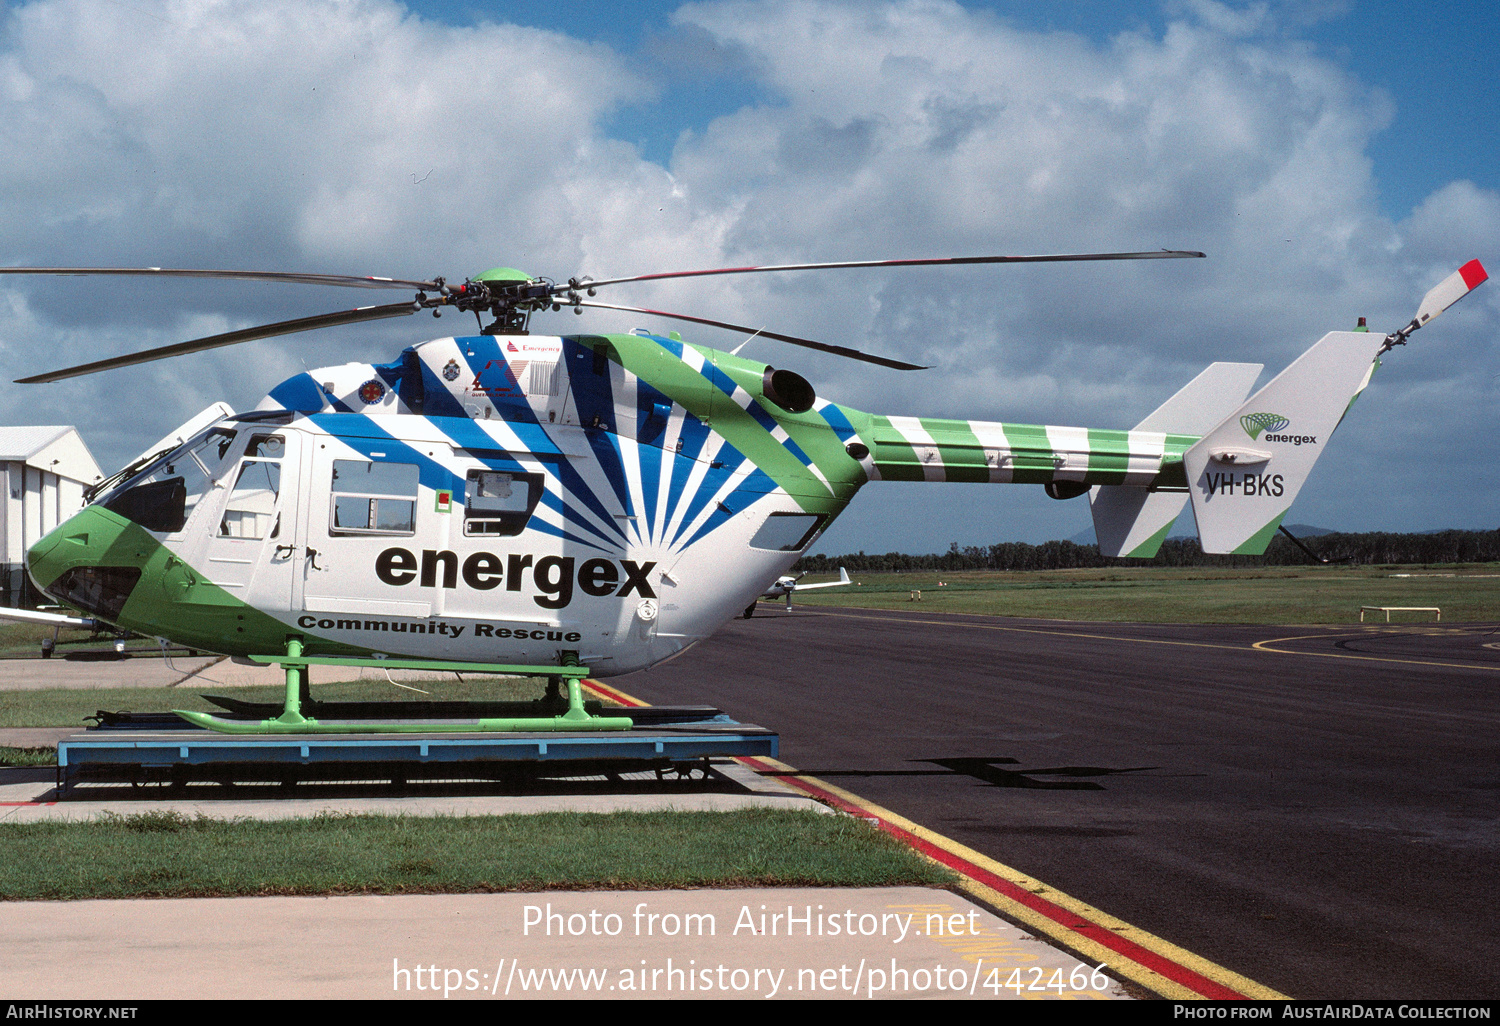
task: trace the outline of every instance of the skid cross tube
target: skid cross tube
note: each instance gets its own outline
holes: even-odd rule
[[[284,656],[249,656],[254,663],[281,665],[287,677],[283,713],[274,719],[256,721],[234,720],[191,710],[172,710],[193,725],[222,733],[239,734],[339,734],[445,732],[532,732],[632,730],[634,722],[626,716],[594,716],[585,711],[581,682],[588,674],[588,668],[576,665],[551,666],[494,664],[451,661],[304,656],[302,639],[291,638]],[[311,710],[310,667],[314,665],[428,670],[437,672],[484,673],[549,677],[549,696],[566,683],[569,707],[564,714],[550,716],[491,718],[439,722],[349,721],[322,722],[303,713],[304,704]]]

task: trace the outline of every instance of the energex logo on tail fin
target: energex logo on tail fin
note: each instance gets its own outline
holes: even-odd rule
[[[1183,458],[1202,549],[1207,553],[1260,554],[1265,548],[1325,446],[1319,443],[1331,433],[1363,379],[1384,338],[1367,332],[1330,332],[1193,446]],[[1266,451],[1245,449],[1243,433],[1267,445]],[[1295,423],[1298,435],[1281,433]]]
[[[1278,432],[1289,426],[1290,422],[1287,418],[1272,413],[1259,412],[1245,414],[1239,418],[1242,427],[1252,440],[1257,439],[1262,431],[1271,432]]]

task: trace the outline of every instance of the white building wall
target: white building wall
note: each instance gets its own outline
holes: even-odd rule
[[[26,550],[83,507],[83,489],[101,479],[101,472],[75,428],[59,426],[0,427],[0,519],[0,602],[21,603],[25,580],[24,565]]]

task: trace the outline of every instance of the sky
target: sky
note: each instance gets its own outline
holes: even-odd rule
[[[566,4],[159,0],[46,0],[6,4],[0,22],[0,264],[205,267],[455,279],[502,265],[561,280],[742,264],[1162,248],[1204,250],[1207,260],[762,275],[622,286],[603,299],[738,321],[932,366],[906,374],[754,339],[743,354],[803,373],[825,397],[869,412],[1129,428],[1215,359],[1265,363],[1264,382],[1330,329],[1404,326],[1425,291],[1472,257],[1500,273],[1500,92],[1491,55],[1500,41],[1500,10],[1486,5],[1186,0],[1061,4],[935,0]],[[1345,531],[1500,527],[1500,287],[1489,283],[1395,351],[1335,438],[1286,519]],[[406,344],[470,329],[448,314],[273,339],[53,385],[0,385],[0,424],[75,424],[108,473],[216,399],[249,409],[279,381],[308,367],[393,358]],[[1,380],[236,328],[366,304],[377,294],[288,285],[47,277],[0,280]],[[1089,526],[1087,500],[1051,501],[1036,487],[872,483],[817,544],[819,552],[907,551],[1071,537]],[[681,330],[689,341],[729,349],[739,335],[593,310],[537,316],[534,332]]]

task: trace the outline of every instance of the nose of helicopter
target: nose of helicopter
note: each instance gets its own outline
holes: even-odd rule
[[[38,541],[27,553],[26,568],[37,587],[51,597],[112,622],[116,621],[141,575],[141,569],[149,553],[128,540],[130,522],[100,506],[89,506]]]

